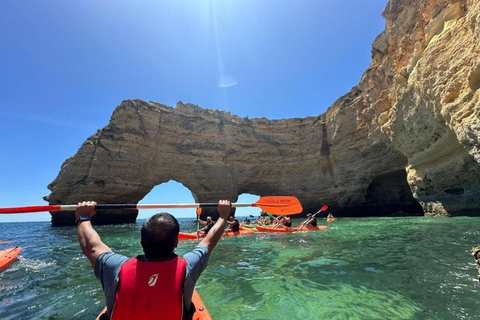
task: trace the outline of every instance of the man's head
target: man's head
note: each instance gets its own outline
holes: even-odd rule
[[[209,215],[206,219],[207,222],[211,222],[212,220],[212,219]]]
[[[168,213],[163,212],[154,215],[147,220],[143,225],[141,231],[141,242],[145,255],[149,259],[163,259],[171,256],[178,242],[179,224],[175,217]]]
[[[313,214],[309,213],[308,212],[307,217],[312,217],[312,215]]]

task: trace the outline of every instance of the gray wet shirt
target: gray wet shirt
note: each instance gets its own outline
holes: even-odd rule
[[[115,295],[119,280],[119,272],[123,264],[131,258],[110,251],[102,254],[98,257],[95,263],[95,275],[101,282],[105,294],[108,313],[109,319],[115,303]],[[193,251],[186,253],[183,257],[186,261],[186,275],[184,281],[184,305],[187,310],[190,308],[194,287],[196,282],[203,271],[207,267],[209,255],[206,247],[202,245],[198,245]]]

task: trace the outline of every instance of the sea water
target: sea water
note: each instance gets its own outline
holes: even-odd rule
[[[197,288],[214,320],[245,319],[422,319],[478,319],[480,307],[480,284],[477,278],[478,272],[470,254],[471,248],[480,244],[480,218],[462,217],[446,218],[407,217],[403,218],[339,218],[335,223],[319,222],[329,226],[328,230],[284,234],[280,233],[257,233],[253,235],[223,238],[212,253],[208,267],[197,283]],[[0,241],[14,241],[0,246],[0,250],[17,245],[23,248],[19,258],[7,269],[0,273],[0,319],[94,319],[105,304],[101,285],[94,275],[88,260],[83,256],[77,242],[75,227],[52,228],[48,222],[0,223]],[[141,254],[140,239],[140,223],[132,225],[103,226],[95,227],[105,243],[118,253],[130,256]],[[181,241],[176,251],[181,255],[194,248],[198,240]],[[194,231],[197,227],[194,219],[180,219],[182,231]]]

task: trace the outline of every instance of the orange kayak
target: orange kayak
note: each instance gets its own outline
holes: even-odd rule
[[[261,232],[279,232],[288,233],[302,231],[306,231],[325,230],[329,228],[326,226],[309,227],[297,228],[282,228],[284,227],[276,228],[270,228],[266,227],[256,226],[256,229]]]
[[[212,320],[212,319],[208,311],[201,298],[196,289],[195,288],[193,293],[192,300],[192,301],[196,308],[196,312],[194,314],[192,319],[195,320]],[[100,320],[100,316],[107,311],[106,306],[100,313],[97,317],[96,320]]]
[[[241,230],[238,232],[234,232],[228,231],[223,235],[228,237],[230,236],[249,235],[256,233],[252,230]],[[181,239],[197,239],[197,234],[195,233],[186,233],[180,232],[178,238]],[[200,236],[200,238],[203,238],[205,236]]]
[[[10,248],[3,250],[0,251],[0,270],[2,270],[6,268],[11,264],[12,264],[21,251],[23,249],[22,248],[18,246],[16,247]]]

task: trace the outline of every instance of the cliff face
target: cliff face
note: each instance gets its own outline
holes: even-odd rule
[[[479,43],[480,1],[397,1],[389,3],[384,12],[387,21],[388,51],[393,63],[390,68],[393,79],[389,94],[391,107],[377,117],[381,130],[392,143],[392,146],[407,158],[407,179],[414,196],[420,203],[426,215],[477,214],[480,197],[479,179],[480,175],[479,165],[478,140],[479,133],[478,118],[480,78],[480,51]],[[384,64],[387,60],[383,57]]]
[[[240,118],[227,112],[203,109],[193,105],[180,103],[174,108],[155,103],[136,100],[125,101],[116,108],[108,125],[86,141],[75,156],[65,161],[58,176],[48,187],[52,192],[47,200],[52,204],[70,204],[85,199],[93,199],[101,203],[136,203],[158,184],[174,180],[188,187],[197,202],[215,202],[222,198],[234,201],[243,193],[262,195],[293,195],[299,198],[306,212],[315,211],[326,203],[339,215],[388,215],[400,210],[413,214],[442,215],[475,214],[479,208],[479,116],[480,60],[479,56],[480,4],[475,0],[391,0],[385,9],[386,29],[373,43],[372,62],[357,86],[338,100],[322,115],[300,119],[273,120]],[[97,223],[132,222],[137,212],[120,211],[115,214],[97,214]],[[73,214],[52,213],[53,225],[73,224]]]

